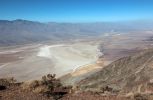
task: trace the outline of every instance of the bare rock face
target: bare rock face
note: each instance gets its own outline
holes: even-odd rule
[[[153,92],[153,51],[151,48],[150,50],[146,50],[137,54],[132,56],[124,57],[112,63],[104,68],[100,71],[90,76],[83,80],[78,83],[83,90],[99,90],[99,91],[103,90],[103,88],[107,86],[107,87],[112,88],[112,91],[117,91],[115,90],[122,92],[132,92],[130,91],[137,92]]]

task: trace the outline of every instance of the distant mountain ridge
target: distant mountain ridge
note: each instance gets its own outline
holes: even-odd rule
[[[153,24],[152,22],[144,22],[140,23],[136,22],[128,23],[119,23],[111,22],[113,23],[108,22],[90,23],[57,23],[55,22],[43,23],[31,21],[18,19],[18,20],[9,21],[7,20],[0,20],[0,45],[6,45],[21,44],[38,42],[48,40],[56,41],[60,40],[78,38],[90,36],[95,36],[100,35],[106,32],[113,32],[111,31],[118,32],[136,31],[138,30],[152,30]]]

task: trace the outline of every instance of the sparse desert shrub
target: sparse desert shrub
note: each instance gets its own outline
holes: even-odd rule
[[[0,81],[0,85],[4,86],[8,86],[16,82],[17,81],[13,78],[15,77],[11,77],[7,78],[1,78]]]
[[[47,77],[45,76],[42,77],[42,82],[43,84],[47,84]]]
[[[23,90],[25,90],[30,91],[35,89],[40,86],[41,86],[41,82],[37,80],[33,80],[35,81],[24,82],[21,86]]]
[[[52,74],[54,75],[50,74],[46,75],[48,76],[44,76],[43,75],[42,80],[44,84],[44,85],[48,87],[47,89],[49,89],[44,93],[48,96],[51,96],[55,99],[59,99],[60,98],[64,95],[68,93],[70,93],[71,89],[72,91],[72,86],[69,86],[65,87],[61,84],[60,80],[55,78],[56,76],[56,74]]]
[[[60,80],[55,78],[56,75],[55,74],[51,75],[53,74],[49,74],[45,76],[43,76],[41,80],[36,80],[29,82],[25,82],[22,86],[24,90],[32,91],[36,93],[42,93],[47,96],[49,97],[53,97],[54,99],[58,99],[62,97],[64,95],[71,92],[72,88],[72,86],[69,86],[65,87],[61,84]]]
[[[148,96],[144,94],[143,94],[138,93],[134,94],[134,100],[148,100]]]
[[[112,92],[113,90],[114,89],[108,86],[103,86],[105,87],[101,87],[100,90],[103,92],[101,93],[108,92]]]
[[[36,88],[33,90],[33,92],[38,93],[43,93],[47,91],[49,89],[45,86],[40,86]]]
[[[39,86],[39,84],[38,80],[35,80],[29,84],[30,88],[35,88]]]
[[[13,77],[9,77],[11,78],[7,78],[7,79],[10,83],[14,83],[18,81]]]
[[[24,90],[32,91],[36,93],[43,93],[43,95],[45,95],[49,97],[52,97],[57,100],[58,99],[62,97],[64,95],[68,93],[72,93],[71,90],[72,90],[72,86],[69,86],[65,87],[61,84],[60,80],[55,78],[56,76],[56,74],[49,74],[45,76],[43,76],[41,80],[35,80],[31,82],[25,82],[22,86]]]

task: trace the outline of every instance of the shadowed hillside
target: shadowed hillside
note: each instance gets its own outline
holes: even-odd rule
[[[85,90],[89,90],[100,91],[104,90],[104,88],[111,88],[111,91],[129,92],[153,92],[153,77],[153,50],[146,50],[148,51],[144,51],[133,56],[125,57],[118,60],[112,63],[104,68],[100,71],[88,77],[80,82],[81,89]]]

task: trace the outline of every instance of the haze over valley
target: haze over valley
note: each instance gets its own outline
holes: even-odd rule
[[[150,28],[150,23],[142,24],[149,27],[138,28],[141,25],[136,25],[135,27],[128,29],[130,27],[125,27],[127,23],[125,23],[125,26],[115,26],[119,24],[104,23],[74,24],[68,23],[64,24],[60,23],[50,23],[46,24],[35,22],[23,20],[17,20],[13,21],[1,21],[1,33],[1,41],[2,45],[0,49],[0,58],[1,56],[0,65],[0,77],[8,77],[12,76],[17,78],[17,80],[22,81],[26,81],[36,79],[40,79],[44,75],[48,73],[55,73],[59,78],[66,74],[72,73],[80,73],[75,75],[85,74],[91,71],[93,71],[103,67],[108,64],[122,57],[127,56],[136,52],[152,47],[152,36],[153,32]],[[85,71],[78,71],[85,67]],[[90,67],[93,63],[94,66]],[[103,25],[105,27],[103,30]]]
[[[153,100],[153,0],[0,0],[0,100]]]

